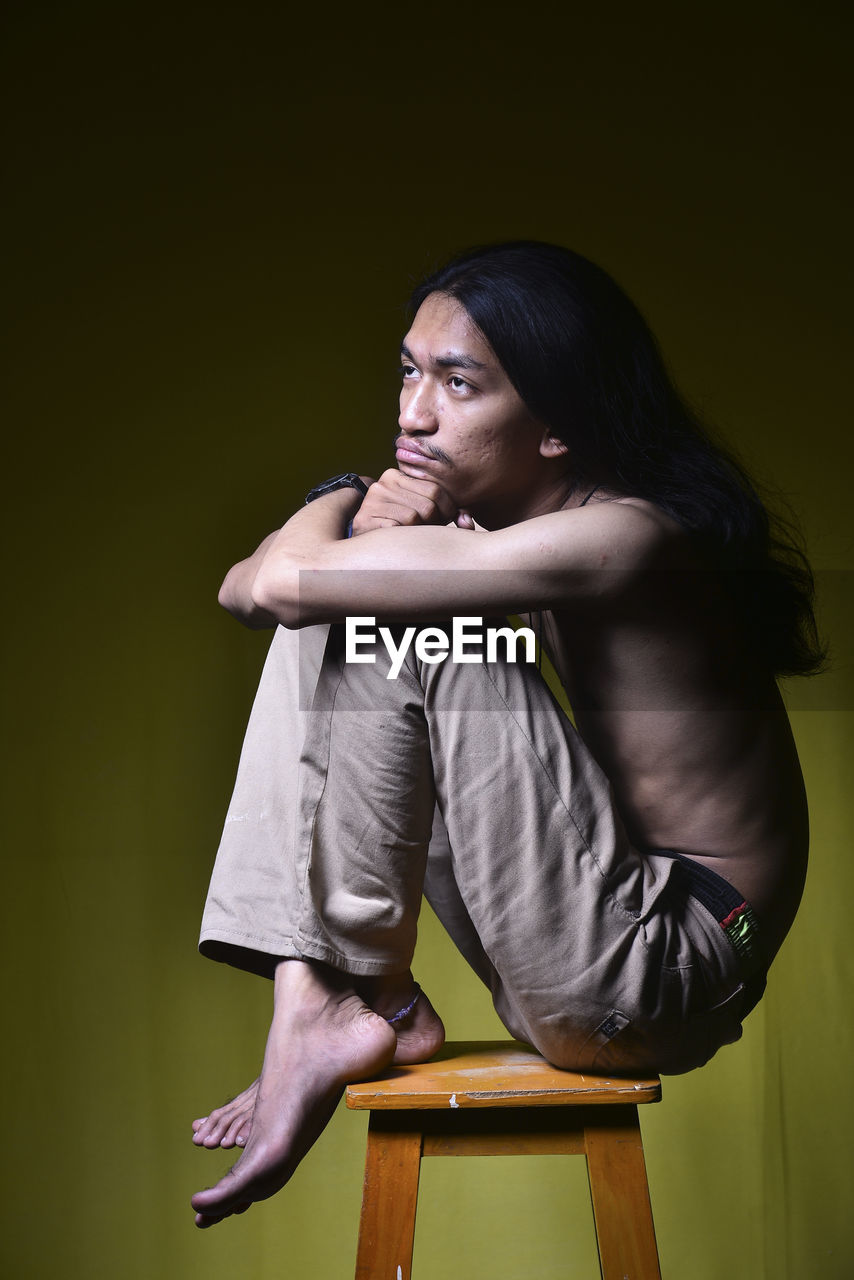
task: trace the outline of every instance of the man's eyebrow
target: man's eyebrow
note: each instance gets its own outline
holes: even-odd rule
[[[457,367],[465,369],[480,370],[488,368],[485,364],[462,352],[450,350],[439,356],[430,356],[430,363],[441,368]],[[406,344],[401,343],[401,356],[415,363],[415,359]]]

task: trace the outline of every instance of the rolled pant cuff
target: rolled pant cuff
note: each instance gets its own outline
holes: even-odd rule
[[[277,964],[283,960],[292,959],[314,960],[356,977],[384,976],[406,972],[410,965],[401,963],[400,957],[379,958],[375,957],[352,959],[333,948],[309,939],[265,939],[235,931],[208,929],[201,935],[198,946],[200,954],[207,958],[268,978],[273,978]]]

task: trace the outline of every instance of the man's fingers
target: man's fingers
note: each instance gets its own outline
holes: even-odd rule
[[[383,474],[382,480],[392,492],[398,495],[399,501],[412,502],[426,520],[428,513],[431,519],[437,523],[447,523],[455,518],[457,511],[457,504],[442,486],[432,479],[413,476],[396,469],[391,469]]]
[[[432,524],[447,524],[455,519],[457,512],[456,504],[442,487],[432,480],[407,475],[395,469],[389,469],[369,489],[353,525],[354,532],[363,532],[369,527],[376,527],[377,521],[389,521],[399,525]]]
[[[372,530],[380,528],[400,527],[401,521],[393,518],[387,514],[379,516],[360,510],[353,519],[352,526],[352,533],[354,537]]]

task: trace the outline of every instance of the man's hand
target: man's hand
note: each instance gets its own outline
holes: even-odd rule
[[[401,526],[457,524],[460,528],[474,529],[474,523],[468,512],[462,512],[442,487],[432,481],[407,475],[393,467],[385,471],[379,479],[371,484],[359,510],[353,520],[353,537],[377,529]]]

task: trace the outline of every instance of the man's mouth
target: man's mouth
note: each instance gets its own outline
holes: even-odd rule
[[[404,444],[396,445],[395,455],[398,462],[407,462],[416,465],[420,465],[430,460],[428,456],[421,451],[413,448]]]
[[[419,443],[409,440],[399,435],[395,441],[395,451],[397,461],[417,465],[433,461],[450,461],[439,451],[429,451]]]

